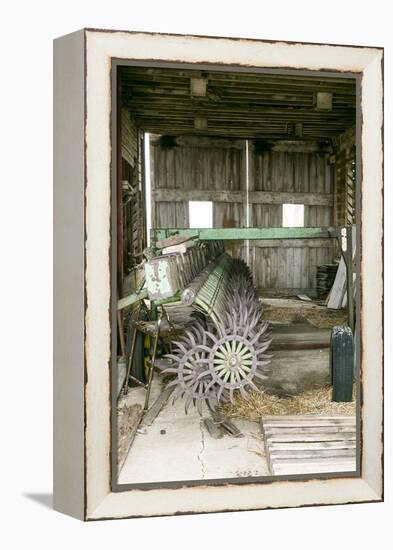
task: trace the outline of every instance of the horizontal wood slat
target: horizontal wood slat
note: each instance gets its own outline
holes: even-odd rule
[[[270,416],[261,418],[261,428],[264,438],[266,456],[271,474],[276,475],[309,474],[314,473],[356,471],[356,422],[354,416],[337,416],[285,415],[283,416]]]
[[[186,147],[190,147],[228,149],[239,149],[244,151],[246,147],[244,139],[227,139],[223,137],[216,138],[200,136],[174,136],[173,141],[177,146]],[[270,151],[275,152],[303,153],[324,152],[332,153],[332,147],[329,143],[316,141],[286,140],[272,140],[266,143]],[[156,136],[152,135],[150,142],[153,147],[161,145],[160,136]]]
[[[203,189],[160,188],[153,190],[154,199],[158,202],[207,201],[237,203],[247,203],[247,192],[243,191],[229,190],[231,191]],[[248,202],[254,204],[282,204],[286,203],[311,205],[320,206],[333,206],[333,195],[329,193],[311,193],[252,191],[248,191]]]
[[[296,450],[288,449],[290,450],[271,451],[270,456],[277,459],[277,462],[285,460],[300,459],[311,458],[328,458],[349,457],[353,458],[353,453],[352,449],[344,448],[342,449],[329,449],[307,450],[309,449]]]
[[[353,425],[356,422],[355,417],[346,415],[339,416],[317,415],[305,415],[291,414],[287,414],[282,416],[263,416],[263,425],[267,426],[272,423],[280,424],[289,420],[293,420],[293,421],[298,423],[300,418],[302,423],[312,421],[319,423],[329,421],[337,424],[344,421],[351,422]]]
[[[337,432],[337,434],[304,434],[300,433],[294,434],[269,434],[270,440],[273,442],[301,442],[308,441],[312,442],[331,441],[337,441],[339,435],[341,440],[342,439],[351,441],[355,441],[355,434],[352,432]]]
[[[259,248],[318,248],[316,249],[325,248],[334,248],[334,241],[330,238],[325,239],[281,239],[254,241],[253,243],[254,247]]]
[[[314,474],[325,473],[352,472],[354,471],[353,462],[338,462],[326,463],[322,460],[318,463],[310,464],[309,462],[292,464],[279,464],[275,466],[275,474],[278,475]]]
[[[269,449],[271,453],[278,451],[301,451],[324,450],[329,450],[338,451],[348,449],[356,449],[356,442],[330,441],[324,442],[304,442],[278,443],[270,442]]]
[[[314,419],[306,419],[301,421],[301,426],[299,426],[299,422],[294,419],[291,419],[280,422],[276,422],[272,421],[264,425],[265,429],[268,430],[286,428],[296,429],[299,428],[313,428],[322,429],[329,428],[338,429],[343,427],[350,428],[355,428],[355,423],[351,420],[343,419],[339,421],[334,420]]]
[[[339,433],[343,433],[352,434],[356,432],[356,428],[353,426],[344,425],[344,426],[300,426],[291,427],[291,426],[275,428],[271,427],[269,428],[265,428],[265,433],[271,435],[273,438],[276,434],[277,436],[286,435],[311,435],[316,436],[328,434],[335,435]]]

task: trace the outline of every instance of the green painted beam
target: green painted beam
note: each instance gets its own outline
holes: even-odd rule
[[[179,292],[173,296],[171,297],[158,300],[154,300],[154,304],[157,306],[165,305],[181,301],[181,293]]]
[[[201,229],[184,229],[180,228],[160,229],[151,229],[151,238],[152,242],[170,237],[174,235],[185,235],[199,238],[201,240],[252,240],[275,239],[298,239],[323,238],[336,237],[336,229],[332,227],[295,227],[291,228],[283,227],[254,227],[250,228],[223,228]]]

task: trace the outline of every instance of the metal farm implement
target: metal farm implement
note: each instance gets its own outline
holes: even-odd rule
[[[204,402],[212,409],[221,401],[232,400],[235,392],[245,395],[248,390],[258,390],[269,374],[271,357],[267,352],[271,339],[267,323],[264,319],[248,266],[241,259],[234,259],[224,251],[223,242],[219,240],[201,241],[182,237],[162,241],[157,243],[160,254],[149,259],[145,264],[145,289],[139,291],[139,299],[149,298],[151,302],[151,316],[155,326],[154,341],[147,382],[138,381],[131,373],[137,331],[146,332],[144,322],[136,323],[128,363],[125,386],[127,392],[129,378],[147,389],[145,405],[147,410],[154,367],[160,364],[156,360],[159,337],[177,335],[176,339],[171,339],[171,352],[166,354],[162,374],[171,376],[167,386],[172,389],[173,402],[178,398],[184,398],[186,413],[192,403],[201,414]],[[166,305],[176,301],[193,309],[191,320],[180,334],[175,330],[166,310]],[[162,330],[166,320],[167,332]],[[133,301],[139,301],[135,295]],[[128,298],[126,305],[130,305]]]
[[[266,353],[271,340],[267,322],[263,320],[262,312],[247,265],[241,259],[233,259],[228,255],[223,253],[200,273],[182,293],[182,302],[194,308],[197,313],[196,318],[173,343],[173,352],[165,356],[171,360],[171,366],[163,370],[163,374],[172,374],[175,378],[168,383],[168,387],[174,386],[173,400],[182,397],[185,401],[185,411],[193,403],[201,414],[204,401],[212,408],[222,400],[233,399],[234,392],[239,391],[244,396],[249,389],[258,390],[260,383],[269,376],[271,356]]]
[[[257,391],[261,389],[271,370],[271,356],[268,351],[271,339],[268,323],[264,320],[262,308],[252,281],[250,270],[243,260],[233,258],[225,252],[224,241],[238,239],[325,238],[337,238],[344,257],[347,250],[342,244],[342,228],[303,228],[152,229],[152,247],[144,264],[145,280],[139,291],[118,301],[118,311],[147,297],[150,301],[150,321],[154,323],[155,331],[148,331],[143,323],[136,323],[136,329],[155,337],[148,369],[147,383],[138,381],[131,373],[135,335],[131,347],[125,383],[125,393],[130,379],[146,387],[145,411],[148,405],[154,367],[160,367],[162,374],[172,377],[167,384],[167,392],[172,391],[173,400],[184,398],[186,413],[192,403],[201,414],[204,402],[211,410],[222,401],[232,401],[236,392],[244,396],[251,390]],[[180,332],[174,327],[166,310],[167,304],[178,302],[193,309],[191,320]],[[165,362],[157,361],[158,338],[169,335],[171,352],[164,354]],[[353,325],[353,304],[349,303],[349,326]],[[348,275],[347,280],[352,281],[351,262],[346,261]],[[348,293],[348,299],[352,301],[352,293]]]

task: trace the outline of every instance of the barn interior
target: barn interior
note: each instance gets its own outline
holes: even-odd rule
[[[271,475],[255,410],[247,418],[241,398],[213,414],[213,420],[191,408],[186,416],[181,398],[173,405],[160,370],[172,328],[186,327],[192,311],[178,299],[166,300],[161,337],[156,339],[158,312],[163,300],[150,300],[146,288],[145,265],[158,250],[179,246],[183,252],[192,241],[220,242],[228,255],[246,261],[272,335],[273,371],[265,391],[281,408],[291,404],[296,396],[312,391],[324,391],[330,380],[329,351],[332,327],[347,324],[354,330],[356,315],[354,304],[356,197],[356,80],[346,75],[262,72],[203,68],[119,66],[117,106],[117,286],[118,300],[117,317],[118,445],[119,483],[128,483],[255,477]],[[351,235],[350,266],[342,261],[342,227]]]

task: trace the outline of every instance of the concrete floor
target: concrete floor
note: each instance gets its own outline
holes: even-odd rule
[[[220,439],[213,439],[202,423],[202,419],[195,409],[190,407],[188,414],[184,413],[184,402],[178,399],[172,407],[171,398],[150,427],[139,428],[119,476],[119,484],[173,481],[234,478],[268,475],[267,463],[264,454],[263,442],[258,423],[238,420],[233,421],[245,436],[236,438],[228,434]],[[145,391],[140,388],[132,388],[126,398],[128,404],[143,403]],[[157,375],[153,384],[150,404],[152,404],[161,391],[161,383]]]

